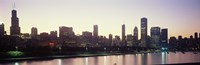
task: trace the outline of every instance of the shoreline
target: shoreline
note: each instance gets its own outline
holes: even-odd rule
[[[30,60],[49,60],[61,58],[61,59],[66,58],[76,58],[85,57],[89,57],[104,56],[119,55],[134,54],[140,54],[155,53],[163,53],[161,52],[148,52],[144,53],[146,52],[140,53],[142,52],[138,53],[132,53],[134,52],[130,53],[98,53],[94,54],[90,53],[81,54],[67,55],[57,55],[43,56],[30,57],[26,57],[12,58],[8,58],[0,59],[0,63],[13,62],[19,61]],[[176,52],[170,52],[172,53],[178,53]],[[182,52],[184,55],[185,53],[184,51],[184,53]],[[165,52],[168,53],[169,53],[169,52]]]

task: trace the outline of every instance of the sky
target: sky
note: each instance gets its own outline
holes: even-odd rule
[[[73,31],[77,34],[81,35],[83,30],[84,31],[88,31],[92,32],[93,30],[93,25],[98,25],[99,31],[99,35],[103,35],[107,37],[108,37],[109,34],[117,35],[121,36],[121,28],[124,23],[126,27],[126,34],[133,34],[133,30],[135,26],[137,26],[139,31],[139,39],[140,37],[140,28],[141,28],[140,24],[141,24],[140,20],[143,16],[144,17],[148,18],[148,35],[150,35],[150,28],[153,27],[158,26],[162,28],[168,28],[168,32],[169,36],[176,36],[181,35],[185,37],[189,37],[189,36],[194,34],[194,32],[199,32],[200,34],[200,0],[4,0],[0,0],[0,22],[3,22],[5,26],[5,30],[7,31],[7,34],[10,34],[11,18],[11,10],[16,9],[17,11],[22,34],[23,33],[30,33],[32,27],[37,27],[39,33],[44,32],[48,32],[55,30],[59,31],[59,26],[62,26],[73,27]],[[15,7],[13,7],[13,2],[15,1]]]

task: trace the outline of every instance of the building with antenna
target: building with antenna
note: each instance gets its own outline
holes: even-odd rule
[[[17,11],[13,8],[15,8],[15,4],[14,2],[12,13],[11,21],[10,34],[12,36],[20,36],[20,29],[19,24],[19,20],[17,16]]]

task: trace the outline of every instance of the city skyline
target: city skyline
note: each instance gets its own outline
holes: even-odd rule
[[[169,30],[169,37],[174,36],[182,35],[184,37],[188,37],[195,32],[200,32],[198,28],[199,20],[200,15],[198,11],[200,11],[200,7],[198,6],[200,1],[193,0],[191,1],[186,1],[184,0],[178,3],[178,1],[166,1],[168,2],[158,1],[154,0],[154,2],[138,1],[134,1],[134,2],[127,0],[122,2],[120,0],[116,2],[110,0],[112,3],[100,1],[90,1],[88,2],[93,2],[86,5],[84,5],[88,3],[86,2],[78,1],[70,1],[68,2],[76,3],[77,6],[71,9],[67,9],[64,5],[65,1],[57,1],[60,2],[64,2],[57,6],[63,5],[63,10],[65,10],[58,13],[62,8],[54,11],[53,8],[57,9],[57,7],[53,7],[52,9],[48,9],[48,8],[43,10],[43,8],[47,7],[47,5],[51,6],[55,6],[54,1],[50,1],[43,4],[36,0],[37,1],[26,1],[26,2],[18,0],[20,1],[16,1],[16,8],[18,15],[19,20],[19,24],[21,28],[21,32],[24,33],[31,33],[31,28],[33,27],[37,27],[39,33],[43,32],[47,32],[50,33],[50,31],[55,30],[59,31],[58,30],[60,26],[61,26],[73,27],[75,34],[81,34],[83,30],[84,31],[88,31],[92,32],[93,30],[93,25],[98,25],[99,33],[99,35],[102,35],[108,37],[109,34],[113,34],[113,36],[118,35],[121,37],[121,25],[124,24],[126,25],[126,35],[128,34],[132,34],[135,26],[139,27],[138,31],[139,35],[138,36],[140,40],[140,26],[140,19],[145,16],[148,20],[148,35],[150,35],[150,28],[153,27],[158,26],[162,28],[168,28]],[[8,1],[2,0],[0,2],[0,7],[1,9],[0,14],[4,14],[0,16],[0,21],[2,22],[3,20],[5,27],[5,32],[6,30],[8,35],[10,32],[11,16],[12,4],[12,0]],[[171,13],[167,11],[162,12],[164,11],[167,6],[172,6],[168,4],[170,3],[173,2],[172,5],[178,4],[174,7],[168,7],[171,8],[180,8],[180,10],[178,9],[174,9],[174,11],[178,14],[176,15],[172,14],[168,15],[164,13]],[[136,11],[132,10],[133,9],[131,5],[131,4],[136,2],[140,2],[137,6],[141,5],[141,3],[145,3],[144,8],[138,8]],[[159,5],[162,5],[158,3],[165,3],[165,7],[164,4],[161,8],[161,11],[154,11],[152,10],[157,9],[153,7]],[[37,6],[32,6],[26,3],[33,3],[32,2],[36,4],[36,3],[40,4]],[[129,7],[125,8],[123,12],[120,8],[130,5],[130,10]],[[149,7],[154,9],[149,11],[145,7]],[[31,9],[24,7],[25,5],[30,6]],[[147,12],[151,12],[153,11],[154,12],[154,17],[153,15]],[[188,16],[183,17],[179,17],[179,16],[183,16],[183,13]],[[123,15],[121,16],[111,18],[113,17],[111,16],[118,16],[116,15]],[[93,10],[91,9],[97,7],[102,7]],[[155,5],[150,6],[146,6],[152,4],[155,3]],[[105,6],[109,6],[109,3],[111,7],[108,7],[102,8]],[[83,11],[78,11],[79,9],[83,9]],[[137,13],[136,16],[132,16],[135,14],[133,13]],[[68,10],[70,10],[70,12],[64,12]],[[69,14],[71,16],[63,16]],[[34,9],[39,11],[31,11],[31,10],[35,10]],[[118,10],[118,7],[120,11],[116,11],[114,10]],[[192,9],[194,10],[188,10],[188,8]],[[48,24],[46,23],[50,24],[44,26],[44,24]],[[85,6],[86,8],[88,7],[89,8],[85,10]],[[184,3],[189,5],[183,5]],[[86,15],[86,18],[84,18],[84,15]],[[126,6],[125,3],[127,3],[128,4]],[[113,11],[115,13],[110,13]],[[168,19],[173,19],[171,20],[166,20]],[[113,8],[112,7],[117,7],[115,8],[111,9]],[[188,11],[183,11],[183,10],[187,10]],[[76,11],[77,12],[72,12],[72,11]],[[128,11],[129,12],[124,12],[124,11]],[[96,3],[100,2],[100,4]],[[73,4],[69,4],[67,5],[71,5]],[[94,5],[93,7],[90,5]],[[163,11],[162,7],[164,7]],[[141,13],[138,11],[142,11]],[[143,10],[147,10],[147,11],[143,11]],[[53,5],[48,5],[51,4]],[[102,5],[105,4],[107,5]],[[101,10],[104,9],[106,10]],[[97,13],[99,12],[100,14]],[[82,14],[85,13],[87,14]],[[71,15],[74,14],[76,15]],[[179,33],[182,32],[184,33]]]

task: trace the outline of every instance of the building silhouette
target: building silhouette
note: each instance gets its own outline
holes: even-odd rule
[[[200,49],[200,32],[199,34],[199,44],[198,45]]]
[[[197,47],[199,42],[198,41],[198,33],[196,31],[194,34],[194,42],[196,47]]]
[[[19,24],[19,20],[17,16],[17,11],[16,10],[12,10],[11,24],[10,31],[10,35],[13,36],[20,36],[20,29]]]
[[[178,46],[177,44],[178,47],[176,48],[182,48],[183,47],[182,42],[183,44],[183,39],[181,35],[179,35],[178,38]]]
[[[97,38],[98,38],[98,25],[94,25],[93,28],[94,28],[93,31],[93,36]]]
[[[192,49],[193,48],[195,44],[194,43],[194,39],[192,35],[191,34],[189,41],[189,45]]]
[[[183,38],[183,44],[182,42],[183,48],[182,49],[190,47],[189,46],[189,39],[186,37]]]
[[[93,28],[93,41],[95,45],[98,45],[98,25],[94,25]]]
[[[21,33],[21,35],[20,35],[22,39],[27,40],[27,39],[31,39],[31,37],[29,33]]]
[[[168,43],[168,29],[166,27],[165,29],[161,29],[161,47],[167,47]]]
[[[57,38],[58,38],[56,29],[55,31],[50,31],[50,40],[54,42],[57,42]]]
[[[92,32],[84,31],[83,30],[82,35],[83,39],[89,39],[90,42],[92,39]]]
[[[73,28],[71,27],[62,26],[60,27],[59,28],[59,37],[65,37],[66,36],[72,38],[74,35]]]
[[[200,37],[200,32],[199,34],[199,39]]]
[[[120,41],[120,36],[118,36],[116,35],[114,40],[113,43],[114,43],[113,46],[121,46]]]
[[[179,45],[177,45],[177,41],[176,37],[172,36],[174,37],[170,37],[169,42],[169,46],[171,46],[167,48],[175,48]]]
[[[67,43],[73,39],[75,35],[74,36],[73,28],[71,27],[70,27],[63,26],[59,27],[59,42],[62,43]]]
[[[85,42],[83,44],[86,46],[90,45],[88,46],[94,46],[90,43],[92,43],[92,32],[87,31],[83,31],[82,34],[82,42]]]
[[[37,39],[38,33],[38,31],[36,27],[32,27],[31,30],[31,38],[33,39]]]
[[[45,32],[44,32],[40,33],[39,37],[40,35],[40,40],[45,41],[49,41],[50,39],[49,33]]]
[[[151,31],[150,29],[151,33],[151,42],[150,46],[154,48],[159,48],[160,46],[160,27],[151,27]]]
[[[122,27],[122,46],[126,46],[126,42],[125,29],[125,24],[123,24]]]
[[[193,38],[198,39],[198,33],[196,31],[194,34],[195,37]]]
[[[135,25],[135,27],[133,31],[133,46],[138,46],[138,29]]]
[[[147,47],[147,28],[148,30],[147,26],[148,28],[147,23],[147,18],[141,18],[141,41],[140,46],[143,47]]]
[[[3,23],[0,23],[0,36],[3,36],[5,34],[4,25]]]
[[[112,46],[113,40],[112,42],[113,38],[113,35],[111,34],[109,34],[109,46]]]
[[[127,42],[127,46],[133,46],[133,35],[131,34],[129,34],[125,37],[128,38],[126,40]]]

